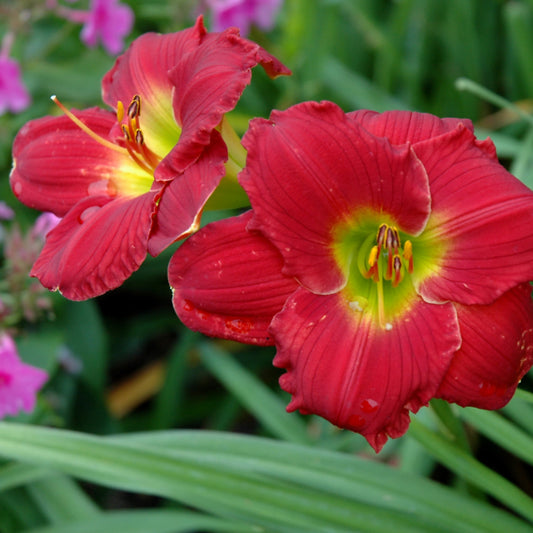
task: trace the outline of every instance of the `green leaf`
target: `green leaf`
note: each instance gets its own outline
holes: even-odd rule
[[[31,496],[36,502],[41,510],[49,519],[53,523],[62,523],[74,519],[86,519],[91,517],[100,512],[97,506],[88,497],[72,479],[61,475],[53,475],[45,479],[37,481],[29,485],[28,489]]]
[[[261,526],[271,531],[359,531],[375,533],[395,531],[416,532],[473,532],[530,531],[529,527],[514,517],[424,479],[407,475],[384,465],[340,453],[326,451],[310,447],[257,438],[200,431],[149,433],[110,438],[97,437],[66,431],[7,423],[0,423],[0,455],[46,467],[96,483],[127,490],[159,495],[223,517]]]
[[[104,513],[86,519],[49,527],[28,530],[23,533],[115,533],[119,532],[136,533],[183,533],[200,531],[238,533],[257,533],[259,529],[238,522],[220,519],[186,511],[160,509],[154,510],[118,511]]]
[[[311,439],[304,424],[298,415],[288,414],[285,409],[285,403],[267,387],[252,374],[248,372],[231,357],[228,353],[217,347],[212,343],[202,343],[198,348],[203,362],[211,373],[215,375],[239,400],[272,434],[287,441],[304,444],[310,443]]]
[[[409,435],[416,439],[430,453],[444,465],[460,477],[466,480],[497,499],[533,523],[533,500],[514,485],[482,464],[474,458],[446,440],[439,434],[431,431],[415,419],[411,421]]]
[[[473,408],[466,408],[459,411],[459,416],[475,427],[483,434],[491,440],[503,448],[532,465],[533,465],[533,437],[529,435],[497,413]]]
[[[18,487],[27,483],[39,480],[50,475],[50,473],[47,469],[37,466],[21,463],[12,463],[4,465],[0,469],[0,491],[2,491]]]

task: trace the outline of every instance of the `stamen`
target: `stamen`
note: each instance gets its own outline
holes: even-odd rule
[[[414,265],[412,246],[412,245],[411,241],[407,240],[404,245],[403,253],[403,257],[407,260],[408,264],[407,267],[407,271],[411,274],[413,273]]]
[[[379,250],[378,246],[373,246],[370,252],[368,260],[368,263],[370,267],[374,266],[379,256]]]
[[[385,241],[386,236],[388,227],[387,224],[381,224],[379,228],[378,229],[376,240],[378,248],[382,247]]]
[[[393,267],[394,273],[393,275],[391,284],[393,288],[397,287],[400,282],[403,278],[402,271],[402,261],[399,255],[394,255],[393,262]]]
[[[128,107],[127,113],[129,118],[133,120],[134,119],[140,116],[141,104],[140,96],[139,95],[135,95],[132,100],[129,106]]]
[[[123,101],[118,101],[117,106],[117,113],[116,111],[117,121],[119,123],[121,123],[124,117],[124,106],[122,102]]]
[[[127,150],[124,148],[102,137],[96,133],[92,130],[69,110],[57,99],[56,95],[52,95],[50,98],[63,112],[67,117],[71,120],[83,131],[87,134],[94,140],[105,147],[115,151],[123,154],[127,154]]]

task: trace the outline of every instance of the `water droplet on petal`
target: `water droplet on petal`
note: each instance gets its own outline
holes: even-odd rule
[[[361,402],[360,406],[362,411],[366,413],[372,413],[376,411],[379,407],[379,403],[376,401],[372,399],[366,399]]]
[[[366,420],[362,417],[358,415],[353,415],[349,417],[348,422],[348,426],[350,426],[356,430],[360,429],[361,428],[366,424]]]
[[[90,183],[88,187],[88,194],[91,196],[100,196],[102,195],[111,197],[116,196],[116,188],[111,181],[106,179],[103,179]]]
[[[235,333],[239,333],[243,334],[247,332],[252,328],[252,324],[250,321],[239,319],[235,319],[231,320],[227,320],[225,324],[227,329]]]
[[[79,223],[82,224],[89,218],[97,212],[100,208],[99,206],[92,206],[85,209],[85,210],[81,212],[78,218]]]
[[[19,181],[15,181],[13,185],[13,191],[16,196],[20,196],[20,195],[22,192],[22,185]]]

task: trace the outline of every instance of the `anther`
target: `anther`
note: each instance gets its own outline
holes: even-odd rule
[[[394,255],[393,260],[393,271],[394,271],[391,284],[393,288],[397,287],[400,282],[402,279],[402,261],[399,255]]]
[[[406,258],[407,264],[407,269],[410,275],[411,274],[413,273],[414,265],[412,246],[412,245],[411,241],[407,240],[404,245],[403,252],[403,256],[405,260]]]
[[[381,224],[379,228],[378,229],[377,238],[376,236],[377,247],[379,248],[383,247],[383,245],[385,242],[387,232],[388,228],[387,224]]]
[[[127,111],[128,117],[132,120],[139,116],[140,116],[141,106],[141,102],[140,97],[139,95],[135,95],[132,100],[129,106]]]
[[[117,121],[119,123],[121,123],[124,117],[124,106],[122,102],[123,101],[118,101],[117,106],[117,113],[116,111]]]

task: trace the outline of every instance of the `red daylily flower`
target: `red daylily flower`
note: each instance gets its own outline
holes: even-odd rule
[[[148,253],[156,255],[173,242],[197,230],[202,209],[224,175],[226,159],[238,157],[243,149],[230,134],[223,114],[233,109],[251,77],[251,69],[259,63],[271,77],[290,73],[282,64],[257,45],[240,37],[235,28],[219,33],[207,33],[200,16],[194,27],[172,34],[145,34],[136,39],[105,76],[102,83],[103,99],[114,111],[95,108],[70,112],[63,108],[68,116],[46,117],[29,122],[18,133],[13,146],[14,165],[10,180],[13,193],[26,205],[62,217],[61,223],[47,236],[47,242],[31,273],[50,289],[59,289],[65,297],[76,300],[93,297],[117,287],[139,267]]]
[[[400,437],[409,427],[409,415],[434,398],[487,409],[499,409],[511,398],[521,377],[533,365],[533,309],[528,281],[533,277],[533,193],[498,164],[491,140],[477,141],[469,120],[443,119],[421,113],[360,111],[346,115],[334,103],[307,103],[271,115],[270,120],[254,119],[242,142],[248,150],[247,165],[239,179],[249,196],[253,210],[238,217],[211,224],[189,239],[173,257],[168,269],[175,310],[186,325],[210,335],[277,347],[274,364],[288,371],[280,379],[281,387],[293,395],[287,410],[318,414],[337,425],[363,434],[377,452],[390,437]]]

